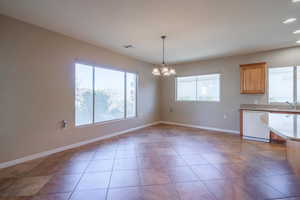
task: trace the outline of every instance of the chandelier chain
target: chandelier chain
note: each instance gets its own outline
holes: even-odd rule
[[[163,64],[165,64],[165,36],[162,36],[163,42]]]

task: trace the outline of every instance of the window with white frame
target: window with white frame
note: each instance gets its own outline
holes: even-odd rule
[[[297,94],[296,96],[295,94],[296,98],[295,102],[297,103],[300,103],[300,66],[297,66],[296,69],[296,82],[297,80],[296,87],[297,89],[295,90]]]
[[[289,67],[269,68],[269,94],[268,92],[269,98],[269,103],[281,103],[288,102],[292,103],[295,102],[295,103],[300,101],[300,67],[298,66],[287,66]]]
[[[179,101],[220,101],[220,74],[210,74],[206,75],[193,76],[177,77],[176,79],[176,100]]]
[[[137,75],[134,73],[120,71],[77,63],[75,65],[76,76],[75,107],[75,122],[76,126],[96,123],[127,118],[134,117],[136,116],[136,111],[137,79]]]

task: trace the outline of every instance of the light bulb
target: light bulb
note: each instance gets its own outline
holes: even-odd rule
[[[175,69],[170,69],[170,74],[175,75],[176,73]]]
[[[152,72],[153,73],[158,73],[159,71],[159,69],[158,68],[154,68]]]
[[[169,71],[165,71],[167,72],[163,73],[164,76],[170,76],[170,72]]]
[[[156,76],[160,76],[160,72],[158,68],[154,68],[152,72],[152,74]]]
[[[161,69],[162,73],[168,72],[169,69],[166,67],[164,67]]]

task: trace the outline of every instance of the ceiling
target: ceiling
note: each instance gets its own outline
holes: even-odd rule
[[[227,56],[238,55],[278,48],[288,47],[296,45],[295,41],[300,39],[300,34],[294,36],[293,31],[300,28],[300,3],[293,3],[289,0],[22,0],[0,0],[0,13],[57,32],[130,56],[151,63],[161,63],[161,42],[160,35],[167,34],[167,63],[178,63]],[[287,25],[282,23],[283,20],[291,17],[299,18],[295,23]],[[132,44],[135,48],[125,49],[122,45]]]

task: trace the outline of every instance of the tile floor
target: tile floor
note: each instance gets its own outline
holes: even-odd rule
[[[293,173],[286,159],[286,150],[284,145],[260,143],[242,140],[236,135],[196,129],[163,125],[159,125],[134,132],[108,140],[91,144],[11,167],[0,170],[0,200],[133,200],[222,200],[273,199],[300,200],[300,181]]]

